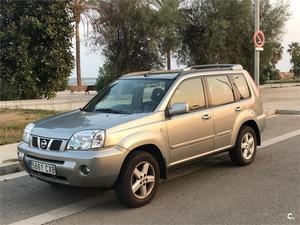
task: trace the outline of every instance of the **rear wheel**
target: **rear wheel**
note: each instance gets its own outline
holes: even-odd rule
[[[239,166],[244,166],[250,164],[254,159],[256,154],[257,146],[257,142],[256,135],[254,131],[251,127],[247,126],[243,127],[242,127],[239,133],[236,143],[235,147],[231,150],[230,149],[229,155],[234,164],[238,165]]]
[[[159,178],[160,177],[158,164],[155,158],[150,154],[146,152],[133,152],[126,160],[123,167],[121,171],[117,182],[115,186],[115,192],[118,199],[124,204],[131,207],[139,207],[149,203],[152,199],[157,189]]]

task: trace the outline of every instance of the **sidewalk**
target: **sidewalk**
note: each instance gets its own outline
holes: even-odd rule
[[[3,175],[10,173],[17,172],[21,170],[22,170],[17,160],[17,144],[19,143],[16,143],[12,144],[4,145],[0,146],[0,176]]]
[[[259,89],[264,103],[264,110],[265,114],[270,115],[277,113],[292,114],[300,114],[300,86],[298,87],[274,88],[269,88]],[[18,164],[16,163],[17,155],[17,143],[13,144],[5,145],[0,146],[0,175],[3,175],[3,167],[7,166],[11,169],[12,165],[14,165],[15,169],[18,170]],[[71,103],[73,106],[75,105],[73,101],[79,101],[75,103],[86,102],[95,95],[93,94],[87,96],[77,93],[76,95],[68,96],[61,94],[57,97],[57,99],[52,101],[60,101],[67,97],[69,102],[72,100]],[[30,101],[48,101],[46,100],[27,100]],[[64,105],[67,106],[69,103]],[[45,106],[42,107],[45,109]]]
[[[282,88],[291,87],[300,86],[300,82],[294,82],[292,83],[275,83],[260,85],[260,89],[271,88]]]
[[[288,111],[292,113],[300,113],[300,86],[295,87],[277,88],[272,88],[260,89],[261,96],[263,100],[264,106],[264,112],[267,114],[277,110],[277,112]]]

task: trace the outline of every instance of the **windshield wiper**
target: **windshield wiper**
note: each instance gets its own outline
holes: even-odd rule
[[[130,113],[121,110],[106,108],[98,108],[100,109],[95,109],[96,112],[103,112],[108,113],[123,114],[128,114]]]

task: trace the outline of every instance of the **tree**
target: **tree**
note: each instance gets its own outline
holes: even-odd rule
[[[179,9],[181,0],[148,0],[150,4],[157,12],[156,22],[158,26],[158,31],[159,36],[157,38],[159,41],[159,48],[161,49],[161,53],[166,56],[167,62],[167,69],[171,70],[171,52],[176,50],[178,46],[179,42],[178,34],[180,27],[182,24],[182,17],[181,12]]]
[[[279,71],[280,70],[276,69],[276,65],[281,58],[282,58],[283,50],[283,46],[278,42],[269,42],[264,49],[264,56],[269,56],[267,57],[263,57],[262,59],[263,61],[262,62],[264,66],[263,70],[260,77],[260,83],[264,83],[267,80],[274,80],[278,79],[279,75]]]
[[[1,29],[0,34],[0,68],[1,74],[0,85],[1,89],[0,96],[1,100],[20,99],[24,99],[42,97],[46,97],[50,98],[54,96],[56,91],[67,81],[73,66],[73,57],[71,52],[73,31],[72,23],[73,21],[69,2],[65,1],[47,1],[23,0],[18,1],[2,0],[0,3],[0,25]]]
[[[156,68],[160,68],[162,65],[162,59],[158,51],[157,34],[156,26],[152,26],[155,24],[155,19],[154,12],[145,1],[137,0],[102,0],[94,2],[93,9],[96,13],[90,16],[94,32],[92,39],[95,46],[101,48],[106,60],[105,65],[100,70],[98,82],[104,82],[98,85],[98,87],[102,87],[112,80],[125,73],[140,70],[150,70]]]
[[[293,42],[287,46],[289,47],[288,51],[289,55],[290,53],[291,59],[290,61],[293,66],[292,65],[292,69],[294,73],[295,78],[300,76],[300,43],[298,42]]]
[[[187,2],[183,10],[185,24],[181,32],[182,48],[179,53],[179,62],[190,65],[194,64],[227,63],[237,63],[241,64],[249,71],[253,71],[254,65],[254,47],[252,42],[252,38],[254,31],[254,26],[253,9],[254,5],[252,0],[228,0],[224,1],[218,0],[195,0]],[[289,16],[288,5],[285,1],[279,1],[274,5],[270,3],[270,0],[261,0],[261,30],[264,31],[267,41],[264,47],[265,49],[261,54],[261,72],[269,65],[273,55],[273,46],[279,43],[284,25]]]
[[[81,82],[81,63],[80,58],[81,60],[80,51],[80,23],[82,20],[82,16],[87,14],[89,9],[90,9],[90,5],[88,1],[86,0],[73,0],[72,9],[73,14],[75,22],[75,31],[76,41],[76,68],[77,82],[78,90],[80,90]]]

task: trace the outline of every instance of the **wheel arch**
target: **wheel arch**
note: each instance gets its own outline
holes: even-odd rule
[[[153,156],[157,161],[159,166],[160,174],[160,178],[165,179],[167,178],[167,170],[166,161],[163,156],[160,149],[154,144],[143,144],[143,145],[136,147],[129,152],[125,158],[121,167],[121,171],[122,170],[125,163],[129,157],[133,152],[142,151],[147,152]]]
[[[247,126],[251,127],[254,131],[256,135],[257,143],[258,146],[262,145],[261,144],[261,137],[258,125],[257,124],[254,120],[248,120],[244,122],[243,122],[240,128],[238,134],[242,128],[246,126]]]

